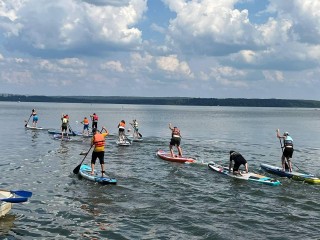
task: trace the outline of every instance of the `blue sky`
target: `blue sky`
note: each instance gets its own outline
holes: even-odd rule
[[[165,97],[170,96],[216,98],[261,98],[306,99],[320,100],[319,90],[320,84],[320,1],[309,0],[280,1],[276,0],[113,0],[0,0],[0,93],[40,95],[76,95]]]

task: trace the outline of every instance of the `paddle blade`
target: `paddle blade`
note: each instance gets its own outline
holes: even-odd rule
[[[73,171],[74,174],[78,174],[80,170],[81,166],[81,164],[79,164]]]
[[[138,133],[139,137],[142,138],[142,134],[140,133]]]
[[[18,203],[25,202],[29,199],[25,197],[22,198],[8,198],[0,199],[0,201],[8,202],[13,203]]]
[[[28,191],[18,190],[16,191],[10,191],[10,192],[20,196],[23,197],[28,198],[32,196],[32,192]]]

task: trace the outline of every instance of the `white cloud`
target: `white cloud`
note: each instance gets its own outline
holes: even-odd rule
[[[193,76],[191,71],[189,67],[187,62],[184,61],[180,62],[176,55],[169,55],[171,56],[159,57],[156,61],[157,65],[159,69],[169,72],[180,74],[191,77]]]
[[[120,61],[110,61],[106,62],[100,65],[101,69],[105,70],[109,70],[119,72],[124,72],[124,70]]]
[[[0,13],[11,12],[3,17],[11,21],[0,25],[4,35],[7,39],[6,43],[8,47],[14,48],[34,54],[46,52],[57,53],[61,55],[73,53],[82,54],[96,54],[111,48],[112,49],[138,48],[142,41],[141,35],[141,31],[133,26],[139,22],[147,8],[146,0],[133,0],[124,5],[119,5],[115,6],[109,5],[95,5],[80,1],[66,0],[46,1],[48,0],[36,0],[22,1],[15,2],[18,4],[6,5],[0,9]],[[96,48],[101,48],[98,53]],[[91,51],[88,49],[96,49]]]

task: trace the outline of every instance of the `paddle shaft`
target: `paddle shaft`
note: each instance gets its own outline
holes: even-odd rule
[[[90,149],[88,150],[85,156],[81,162],[73,171],[74,174],[78,174],[81,166],[87,156],[91,149],[94,145],[91,145]]]
[[[29,117],[29,118],[25,125],[25,128],[27,126],[30,119],[32,115],[31,113]]]

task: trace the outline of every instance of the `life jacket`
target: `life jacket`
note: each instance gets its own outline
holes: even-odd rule
[[[180,139],[180,130],[178,128],[174,128],[172,131],[172,137],[179,137]]]
[[[135,120],[133,124],[134,128],[138,128],[138,122],[136,121]]]
[[[125,123],[121,122],[119,124],[119,128],[123,128],[124,130],[125,126]]]
[[[96,147],[100,147],[105,146],[105,139],[103,135],[99,133],[96,133],[94,136],[93,142],[95,146]]]
[[[84,125],[88,125],[89,124],[89,120],[87,118],[83,120]]]
[[[62,123],[66,124],[67,122],[68,124],[68,118],[64,117],[63,116]]]
[[[287,147],[292,148],[293,146],[293,140],[290,136],[286,136],[286,138],[284,140],[284,146]]]
[[[98,115],[93,115],[93,121],[98,121]]]

